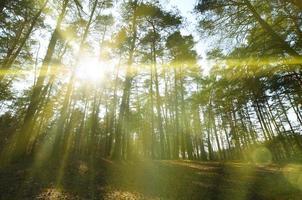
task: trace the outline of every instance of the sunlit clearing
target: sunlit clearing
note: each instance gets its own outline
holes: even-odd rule
[[[82,80],[95,82],[101,80],[104,76],[108,63],[103,62],[94,57],[85,57],[81,59],[80,60],[78,67],[76,71],[76,77]]]

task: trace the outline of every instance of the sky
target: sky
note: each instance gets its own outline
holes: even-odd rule
[[[170,5],[174,5],[181,11],[183,15],[189,18],[191,17],[195,18],[189,13],[193,11],[194,7],[196,4],[196,0],[171,0],[169,1]]]
[[[208,44],[210,41],[205,40],[207,39],[200,38],[200,36],[197,29],[197,23],[198,23],[196,14],[193,13],[195,5],[197,4],[198,0],[162,0],[164,1],[168,1],[167,7],[170,8],[177,7],[181,13],[182,16],[186,18],[186,22],[189,23],[183,28],[182,28],[181,32],[186,35],[191,34],[194,36],[194,40],[197,42],[196,45],[196,50],[198,54],[201,58],[200,57],[199,63],[203,69],[203,73],[206,75],[208,74],[211,67],[211,63],[206,58],[206,52]]]

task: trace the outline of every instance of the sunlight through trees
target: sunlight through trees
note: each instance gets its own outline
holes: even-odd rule
[[[109,0],[0,0],[0,166],[25,158],[31,158],[35,169],[51,160],[58,165],[57,184],[62,183],[70,158],[87,159],[87,170],[93,166],[96,159],[125,160],[160,160],[243,161],[266,165],[278,162],[302,161],[302,22],[302,4],[297,0],[272,1],[248,0],[198,0],[190,14],[196,18],[196,23],[190,22],[181,14],[182,8],[173,8],[168,1],[138,0],[117,1]],[[284,176],[294,185],[301,188],[302,183],[287,173],[293,166],[289,165],[284,170]]]

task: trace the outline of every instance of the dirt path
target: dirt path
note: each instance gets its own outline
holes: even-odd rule
[[[30,162],[16,163],[5,168],[0,169],[0,200],[29,199],[54,200],[61,199],[71,200],[84,199],[108,199],[112,200],[125,199],[193,199],[254,200],[264,200],[268,199],[283,200],[302,200],[302,173],[301,166],[295,165],[279,166],[275,165],[265,166],[257,166],[240,163],[190,162],[192,161],[166,161],[112,162],[107,160],[103,160],[96,162],[86,162],[77,160],[66,164],[51,162],[44,166],[36,166]]]

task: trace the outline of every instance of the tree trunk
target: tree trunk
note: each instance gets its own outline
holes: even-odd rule
[[[6,70],[11,68],[12,64],[13,64],[20,53],[24,46],[28,40],[39,18],[46,6],[49,0],[46,0],[43,5],[42,7],[34,17],[33,16],[32,22],[30,26],[21,41],[20,41],[23,30],[24,29],[27,22],[26,21],[24,22],[22,27],[17,35],[16,39],[15,37],[16,42],[8,53],[2,65],[2,69]],[[1,75],[0,78],[0,82],[3,80],[4,76],[5,75]],[[17,44],[19,44],[18,48],[16,48],[17,46]]]
[[[51,37],[46,54],[44,58],[43,62],[37,82],[33,90],[33,92],[31,96],[29,105],[26,111],[22,127],[21,126],[20,134],[17,140],[17,144],[18,148],[15,150],[19,151],[14,153],[18,154],[16,155],[25,153],[30,138],[30,134],[31,130],[33,127],[34,123],[33,119],[38,107],[40,98],[40,94],[42,89],[45,78],[46,73],[48,70],[49,65],[53,55],[56,44],[58,40],[58,36],[61,26],[64,17],[67,9],[67,7],[69,0],[64,0],[62,9],[60,14],[58,18],[56,27]]]
[[[165,153],[165,137],[163,127],[163,121],[161,110],[161,102],[159,90],[159,83],[157,70],[156,55],[155,43],[153,43],[153,61],[154,73],[155,81],[156,99],[156,106],[158,117],[158,124],[160,139],[160,158],[162,159],[166,157]]]
[[[244,0],[244,2],[247,7],[250,11],[255,19],[267,33],[269,33],[273,39],[277,41],[283,48],[287,53],[293,56],[297,56],[300,57],[299,53],[298,53],[293,49],[290,46],[280,35],[278,35],[266,21],[264,21],[255,8],[251,3],[250,0]]]
[[[179,159],[179,143],[180,133],[179,120],[178,103],[178,74],[176,68],[174,66],[174,99],[174,103],[175,121],[175,132],[174,153],[174,157],[175,159]]]
[[[132,22],[131,21],[132,31],[132,39],[129,52],[129,56],[127,64],[126,79],[124,83],[124,87],[123,92],[122,101],[120,105],[118,121],[117,122],[117,128],[115,136],[115,144],[114,151],[112,157],[114,159],[120,160],[122,156],[122,143],[123,125],[125,118],[128,108],[127,110],[128,105],[127,105],[130,94],[131,87],[133,78],[133,75],[131,71],[133,62],[134,50],[136,45],[137,35],[137,8],[138,0],[135,0],[133,6],[134,6]]]
[[[188,156],[189,159],[193,159],[193,157],[192,141],[191,137],[189,133],[190,129],[189,128],[188,117],[185,104],[184,94],[185,90],[184,85],[184,81],[182,69],[180,66],[180,91],[181,103],[182,117],[182,121],[184,125],[184,133],[185,145]]]

